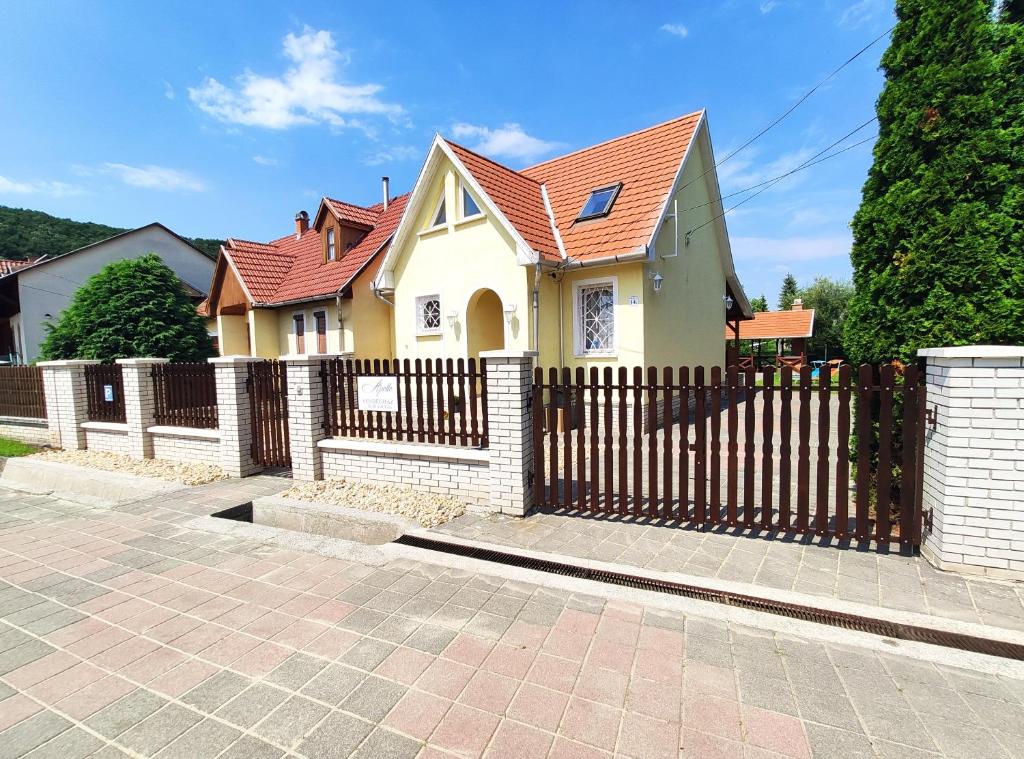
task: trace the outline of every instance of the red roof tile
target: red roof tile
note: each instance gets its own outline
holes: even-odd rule
[[[324,262],[320,234],[311,227],[298,238],[294,233],[268,243],[260,243],[230,239],[225,248],[254,301],[260,304],[272,305],[301,300],[332,296],[349,284],[389,239],[397,226],[409,196],[405,195],[391,201],[384,212],[382,205],[366,208],[328,199],[331,204],[340,203],[348,209],[358,209],[364,213],[360,218],[369,218],[373,215],[372,227],[358,244],[335,262]]]
[[[22,260],[0,259],[0,276],[6,276],[33,263],[32,261]]]
[[[376,224],[377,219],[381,212],[382,208],[381,204],[368,208],[330,198],[325,198],[331,208],[341,221],[346,221],[365,226],[372,226]]]
[[[628,253],[649,242],[682,161],[701,117],[700,111],[661,124],[556,158],[518,172],[545,185],[567,257],[584,260]],[[620,182],[622,187],[609,214],[599,219],[575,222],[592,190]]]
[[[797,309],[797,310],[766,312],[754,312],[753,319],[739,322],[739,339],[771,339],[811,337],[813,330],[815,309]],[[735,336],[731,328],[727,325],[725,329],[725,337],[732,340]]]
[[[481,156],[466,148],[446,140],[454,153],[516,230],[530,246],[547,258],[561,260],[561,255],[557,246],[538,182],[524,175]]]

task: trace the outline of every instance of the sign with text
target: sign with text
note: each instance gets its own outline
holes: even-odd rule
[[[397,379],[393,377],[358,377],[358,407],[359,411],[398,412],[398,400]]]
[[[114,390],[113,385],[103,385],[103,397],[104,401],[109,403],[114,401]]]

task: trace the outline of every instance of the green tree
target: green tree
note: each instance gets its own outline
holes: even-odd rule
[[[798,286],[796,278],[791,273],[787,273],[782,285],[779,297],[778,306],[779,310],[789,310],[793,302],[798,296]]]
[[[51,327],[41,347],[41,357],[45,360],[78,359],[97,359],[108,361],[119,358],[146,357],[162,357],[177,361],[201,361],[214,355],[212,344],[202,320],[174,272],[154,253],[139,258],[123,260],[109,264],[87,280],[74,294],[71,304],[62,314],[58,323]]]
[[[763,294],[750,300],[751,309],[755,312],[767,312],[769,309],[767,301],[765,296]]]
[[[887,80],[877,104],[879,134],[861,205],[854,218],[852,257],[855,290],[845,327],[845,347],[854,363],[913,359],[922,347],[979,343],[1018,343],[1024,340],[1024,268],[1020,262],[1024,181],[1021,169],[1022,148],[1020,26],[1021,2],[1008,2],[996,24],[990,0],[896,0],[897,24],[881,64]]]
[[[815,311],[813,336],[808,339],[808,353],[817,357],[833,358],[843,354],[843,331],[850,300],[853,294],[853,287],[849,282],[831,279],[827,277],[817,277],[811,285],[800,291],[799,295],[802,299],[804,307]]]

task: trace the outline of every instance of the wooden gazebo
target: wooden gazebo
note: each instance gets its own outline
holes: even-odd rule
[[[775,341],[774,360],[778,366],[788,365],[794,368],[798,368],[806,363],[806,340],[813,335],[815,309],[804,309],[801,300],[797,298],[790,310],[782,311],[756,312],[752,320],[726,322],[725,335],[727,343],[727,364],[732,365],[740,363],[739,348],[739,340],[757,341],[762,342]],[[787,353],[786,343],[790,345]]]

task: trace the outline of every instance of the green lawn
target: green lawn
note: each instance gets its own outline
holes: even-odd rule
[[[22,442],[6,438],[0,437],[0,457],[18,457],[36,453],[39,449],[36,447]]]

